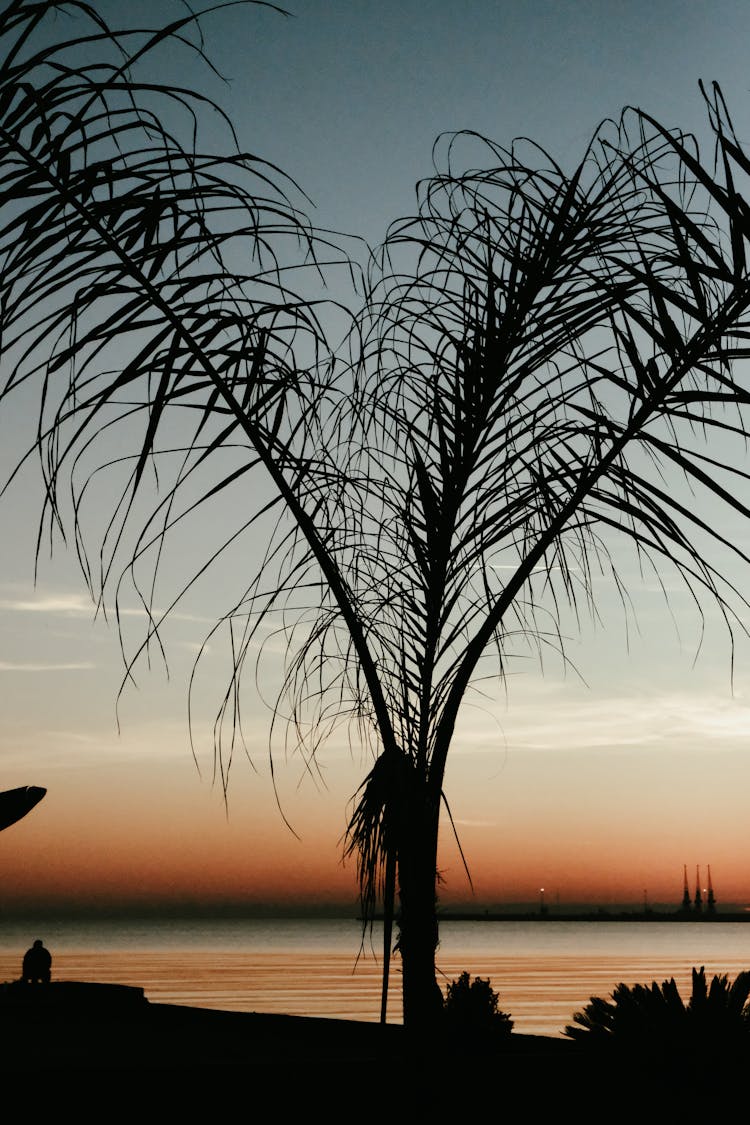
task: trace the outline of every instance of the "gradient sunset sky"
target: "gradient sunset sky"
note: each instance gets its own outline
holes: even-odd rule
[[[341,735],[325,747],[317,780],[293,757],[275,759],[275,793],[268,758],[269,709],[248,689],[245,712],[251,759],[236,755],[227,804],[212,772],[211,711],[225,685],[226,665],[217,651],[199,683],[194,762],[188,738],[187,687],[194,654],[226,605],[221,595],[251,567],[239,549],[175,614],[165,632],[170,675],[157,658],[118,699],[123,667],[115,622],[95,617],[71,550],[43,551],[36,586],[32,574],[41,496],[36,472],[29,470],[0,501],[0,790],[28,784],[46,786],[48,795],[30,815],[1,834],[2,910],[47,905],[108,910],[124,905],[317,904],[357,908],[354,864],[341,865],[341,843],[349,801],[366,771],[368,758]],[[750,146],[750,7],[742,0],[702,3],[671,0],[463,0],[297,0],[290,19],[257,7],[233,7],[205,19],[206,49],[230,84],[198,71],[194,79],[230,110],[242,145],[286,170],[310,195],[315,224],[379,242],[390,222],[413,210],[415,182],[431,174],[433,141],[444,131],[473,129],[504,145],[523,134],[545,146],[566,168],[577,162],[598,122],[635,103],[668,125],[702,132],[704,117],[697,81],[720,81],[740,135]],[[543,886],[550,902],[679,902],[683,867],[710,864],[718,902],[750,903],[750,644],[738,639],[732,671],[729,641],[716,612],[701,622],[683,590],[671,589],[667,606],[656,574],[641,574],[626,552],[618,561],[633,598],[634,614],[627,623],[609,580],[597,582],[600,622],[563,622],[572,670],[551,656],[548,666],[518,664],[505,685],[488,685],[467,703],[445,785],[475,888],[473,896],[447,831],[441,861],[443,902],[472,902],[479,907],[536,900]],[[6,477],[36,425],[29,397],[0,413],[0,468]],[[144,617],[133,598],[123,617],[128,644],[142,636]],[[202,537],[183,547],[199,564]],[[746,542],[750,529],[737,525],[726,531]],[[170,599],[169,572],[156,598]],[[116,20],[117,3],[100,5]],[[747,591],[748,573],[736,577]]]

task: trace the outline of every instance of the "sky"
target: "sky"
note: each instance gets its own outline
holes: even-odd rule
[[[72,549],[43,550],[34,581],[35,543],[42,498],[36,473],[30,469],[0,499],[0,789],[33,783],[49,791],[39,806],[0,836],[3,878],[0,911],[154,909],[357,909],[356,869],[341,859],[348,804],[367,768],[367,755],[339,734],[323,749],[320,777],[309,776],[299,759],[277,755],[272,775],[268,752],[269,709],[259,699],[247,703],[248,754],[234,760],[227,799],[213,772],[210,701],[223,688],[220,658],[202,683],[192,749],[188,733],[187,692],[192,661],[221,609],[220,590],[247,565],[240,551],[173,616],[166,633],[168,669],[157,659],[121,692],[123,669],[116,623],[91,605]],[[380,0],[296,0],[288,17],[254,6],[235,6],[205,18],[206,50],[227,82],[198,70],[193,79],[225,104],[244,146],[282,168],[305,189],[315,223],[378,244],[390,223],[413,210],[415,184],[431,174],[433,143],[441,133],[473,129],[505,146],[522,134],[542,144],[565,166],[577,160],[599,122],[637,104],[670,126],[701,131],[704,122],[698,80],[721,82],[740,135],[750,140],[750,80],[747,75],[750,8],[743,2],[476,0]],[[473,885],[448,830],[441,849],[441,901],[484,907],[546,899],[563,903],[680,902],[683,868],[710,867],[718,902],[750,903],[747,795],[750,790],[750,645],[739,640],[733,656],[716,613],[701,623],[683,592],[674,588],[667,605],[654,576],[639,577],[632,559],[622,558],[637,615],[627,628],[610,583],[598,581],[599,623],[564,622],[572,671],[553,658],[541,669],[532,662],[467,703],[449,764],[445,787]],[[33,403],[27,400],[0,415],[0,468],[6,475],[35,426]],[[125,636],[134,643],[145,620],[134,601],[124,606]],[[198,539],[183,545],[188,561],[202,549]]]

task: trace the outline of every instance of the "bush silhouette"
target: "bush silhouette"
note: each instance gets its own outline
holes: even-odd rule
[[[565,1027],[565,1035],[589,1046],[608,1046],[650,1055],[681,1053],[693,1055],[721,1055],[750,1049],[750,972],[741,972],[731,984],[727,975],[715,975],[708,986],[704,969],[692,969],[692,992],[687,1003],[682,999],[674,979],[648,985],[617,985],[608,1001],[594,996],[582,1011],[574,1014],[573,1024]]]
[[[499,1009],[499,995],[492,989],[490,981],[479,977],[471,978],[469,973],[465,971],[458,978],[448,985],[444,1008],[446,1026],[452,1031],[459,1031],[463,1034],[492,1038],[505,1038],[510,1035],[514,1023],[509,1015]]]

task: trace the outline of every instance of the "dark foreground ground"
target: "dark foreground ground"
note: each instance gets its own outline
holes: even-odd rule
[[[117,1121],[137,1116],[142,1120],[221,1120],[225,1118],[295,1120],[303,1114],[315,1121],[323,1113],[329,1122],[424,1120],[536,1120],[553,1113],[555,1122],[589,1119],[638,1122],[719,1119],[748,1101],[750,1067],[707,1060],[671,1059],[658,1063],[597,1057],[568,1039],[513,1034],[501,1048],[484,1048],[467,1040],[441,1041],[409,1036],[402,1026],[254,1013],[236,1013],[148,1003],[139,988],[58,982],[45,986],[0,985],[0,1075],[16,1120],[42,1121],[73,1110],[80,1120]]]

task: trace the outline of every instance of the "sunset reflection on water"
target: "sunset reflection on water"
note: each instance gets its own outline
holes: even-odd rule
[[[620,981],[630,984],[675,978],[683,995],[688,996],[692,966],[705,965],[707,975],[726,973],[732,978],[750,965],[743,948],[750,943],[750,928],[726,926],[712,927],[710,935],[699,926],[691,935],[682,927],[619,927],[606,935],[602,928],[538,932],[528,941],[526,954],[515,949],[522,937],[504,926],[486,926],[475,940],[463,923],[456,931],[447,929],[438,960],[443,988],[463,971],[489,979],[500,997],[500,1008],[512,1016],[516,1032],[559,1036],[592,995],[607,996]],[[356,939],[344,952],[340,938],[327,941],[311,933],[308,951],[286,931],[273,948],[258,948],[259,938],[248,932],[247,949],[237,949],[237,935],[223,948],[194,948],[195,940],[180,948],[111,948],[113,940],[102,941],[103,948],[64,948],[70,942],[46,940],[53,953],[53,979],[124,984],[141,987],[150,1002],[229,1010],[375,1021],[379,1020],[382,959],[368,947],[358,960]],[[0,942],[0,980],[17,979],[23,950],[18,939],[11,953],[7,931]],[[394,956],[388,1015],[389,1022],[401,1022],[399,959]],[[43,928],[29,932],[29,937],[46,936]],[[507,952],[497,953],[489,947],[511,946]]]

